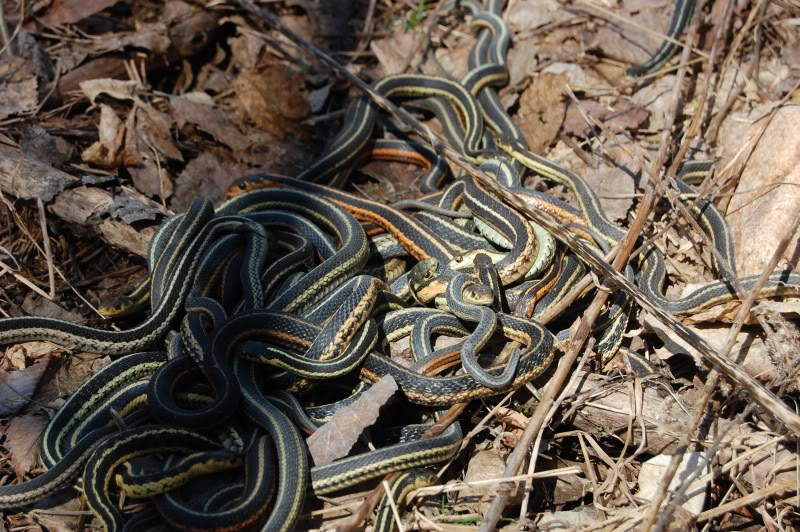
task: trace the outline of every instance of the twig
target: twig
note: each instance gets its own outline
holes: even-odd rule
[[[50,289],[49,299],[52,300],[55,298],[55,279],[54,266],[46,220],[46,215],[43,202],[41,198],[37,198],[37,204],[39,215],[40,226],[42,232],[43,244],[46,260],[48,267],[48,278]]]
[[[45,252],[27,229],[23,223],[13,204],[8,199],[3,196],[2,191],[0,191],[0,200],[5,204],[22,233],[27,237],[40,254],[45,255]],[[75,294],[80,300],[99,315],[97,309],[76,289],[65,275],[60,268],[54,266],[54,271],[62,280]],[[35,290],[39,292],[47,299],[48,295],[37,288]]]
[[[544,432],[544,428],[551,420],[568,394],[568,390],[574,385],[576,379],[581,378],[581,373],[582,369],[590,355],[594,346],[594,338],[589,338],[584,354],[576,366],[572,374],[570,381],[564,388],[557,399],[546,414],[545,421],[537,432],[536,437],[531,454],[531,458],[526,476],[530,477],[525,484],[525,495],[521,506],[520,515],[523,519],[527,513],[527,509],[532,491],[532,480],[536,474],[535,469],[539,454],[539,450]]]
[[[363,31],[360,41],[357,47],[357,51],[365,51],[372,37],[371,35],[372,25],[375,10],[377,1],[375,0],[370,0],[367,11],[364,24]]]
[[[582,469],[578,466],[571,466],[563,468],[528,474],[511,477],[505,477],[473,481],[453,482],[443,485],[426,487],[420,488],[409,493],[409,498],[437,495],[444,493],[458,492],[477,487],[492,486],[505,483],[511,483],[522,482],[535,479],[548,478],[571,474],[582,474]]]
[[[742,82],[735,85],[730,92],[716,115],[711,121],[705,135],[707,142],[712,145],[716,144],[717,138],[723,121],[734,104],[744,90],[747,80],[751,79],[755,71],[758,62],[754,60],[748,64],[744,73]],[[723,67],[728,65],[732,61],[734,56],[739,50],[745,36],[750,35],[750,27],[763,15],[767,7],[772,3],[765,0],[759,0],[759,4],[756,8],[751,10],[747,20],[741,30],[737,32],[736,38],[731,50],[726,59],[723,63]],[[760,49],[760,39],[756,39],[757,50],[754,56],[758,58]],[[734,76],[734,84],[736,80]]]
[[[705,415],[706,405],[716,390],[721,376],[717,369],[713,369],[710,373],[700,399],[696,404],[694,412],[686,431],[682,437],[677,450],[660,480],[656,495],[645,515],[644,522],[641,528],[643,532],[648,532],[656,523],[656,530],[663,530],[666,526],[671,515],[671,511],[660,512],[661,506],[667,495],[668,488],[681,463],[682,459],[692,440],[696,431]],[[800,212],[797,212],[793,222],[786,232],[776,248],[766,269],[760,276],[752,290],[748,292],[740,307],[724,344],[720,352],[720,356],[727,358],[736,341],[738,334],[745,322],[751,307],[757,295],[769,278],[800,225]]]
[[[15,55],[11,45],[16,36],[18,31],[22,24],[24,17],[24,12],[12,36],[9,36],[6,24],[5,17],[4,0],[0,0],[0,38],[2,41],[2,49],[0,49],[0,55],[4,52],[10,57],[14,57]],[[24,2],[21,2],[21,9],[24,10]]]
[[[382,482],[382,486],[384,490],[387,495],[387,500],[390,506],[393,513],[393,517],[396,524],[399,532],[405,532],[397,505],[392,496],[391,495],[391,487],[388,481],[384,479]]]
[[[701,513],[696,520],[699,522],[703,522],[732,511],[759,501],[765,498],[791,491],[797,490],[797,486],[783,481],[776,484],[764,487],[746,496],[708,510]]]
[[[0,261],[0,276],[9,273],[16,278],[16,279],[41,296],[47,299],[50,299],[49,295],[31,281],[22,275],[16,272],[2,261]]]

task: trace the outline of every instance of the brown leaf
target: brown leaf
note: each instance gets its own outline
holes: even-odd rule
[[[37,362],[52,354],[65,352],[66,349],[53,343],[44,341],[30,341],[12,345],[7,348],[5,352],[5,358],[10,361],[12,366],[18,370],[22,370],[28,367],[33,362]]]
[[[323,466],[331,463],[335,460],[346,456],[365,428],[371,426],[377,419],[380,409],[394,394],[398,389],[395,380],[388,375],[383,377],[350,405],[340,408],[336,411],[331,420],[319,429],[306,440],[311,456],[316,466]]]
[[[759,333],[744,330],[738,334],[729,358],[737,361],[738,365],[750,375],[762,382],[768,383],[781,378],[781,373],[773,361],[768,348]],[[664,343],[663,347],[656,350],[655,354],[664,361],[677,354],[685,354],[691,356],[699,367],[707,366],[703,357],[690,345],[646,312],[641,320],[646,329],[657,334]],[[716,326],[705,324],[686,326],[716,348],[723,345],[730,331],[728,325]]]
[[[636,24],[623,24],[614,23],[601,27],[593,36],[595,46],[602,49],[605,55],[624,62],[633,63],[639,63],[648,59],[661,43],[663,35],[668,28],[671,15],[671,4],[664,4],[647,1],[640,6],[630,6],[625,2],[626,9],[621,10],[620,15]],[[634,9],[639,13],[633,14]],[[647,30],[655,30],[655,33]]]
[[[137,94],[142,88],[138,81],[128,81],[104,78],[105,79],[92,79],[80,82],[79,85],[81,90],[94,106],[96,98],[101,94],[104,94],[118,100],[135,100]]]
[[[667,75],[658,78],[638,91],[632,96],[631,100],[635,105],[646,108],[650,112],[649,123],[649,130],[659,131],[665,127],[669,121],[669,113],[671,101],[671,97],[675,83],[675,75]]]
[[[20,147],[23,152],[28,153],[35,157],[43,163],[59,168],[70,159],[73,149],[67,141],[61,137],[56,137],[52,135],[46,130],[37,124],[29,124],[22,127],[22,135],[20,139]]]
[[[92,49],[92,53],[98,55],[122,50],[128,47],[130,47],[148,50],[157,54],[166,54],[169,49],[171,43],[168,33],[166,24],[160,23],[153,24],[143,24],[134,32],[111,32],[98,37]]]
[[[61,398],[71,395],[93,375],[112,362],[109,357],[91,353],[74,353],[69,356],[61,357],[58,365],[54,364],[55,370],[52,375],[48,374],[48,378],[43,381],[36,394],[37,403],[46,405],[59,404]]]
[[[263,130],[278,138],[284,138],[292,134],[302,133],[297,123],[309,114],[310,108],[306,94],[304,77],[281,63],[273,63],[264,68],[242,71],[233,83],[239,102],[248,118]]]
[[[10,460],[14,467],[18,480],[22,481],[26,473],[30,471],[38,456],[39,446],[39,439],[48,422],[44,416],[36,414],[28,414],[12,418],[5,433],[5,446],[9,453]]]
[[[719,167],[723,168],[734,157],[745,162],[736,190],[726,210],[735,246],[738,271],[740,275],[760,274],[769,261],[779,242],[784,236],[800,208],[800,108],[796,106],[779,107],[761,136],[763,121],[756,116],[763,116],[766,107],[755,108],[751,114],[733,113],[724,123],[721,131],[719,145],[724,147],[724,156]],[[789,265],[796,268],[800,260],[800,234],[795,233],[783,256]],[[743,156],[736,156],[747,142],[756,147],[752,152],[747,148]]]
[[[379,39],[370,41],[370,49],[375,55],[383,70],[384,75],[389,75],[401,73],[407,68],[413,59],[412,55],[420,51],[420,45],[425,35],[421,32],[415,31],[413,32],[394,32],[390,37],[383,39]]]
[[[633,195],[636,191],[633,177],[625,168],[630,168],[633,163],[628,156],[624,154],[624,150],[612,146],[607,150],[617,164],[613,165],[602,162],[596,170],[588,170],[583,173],[592,188],[600,198],[603,209],[611,221],[624,220],[634,200]]]
[[[242,33],[230,39],[231,55],[231,62],[241,71],[251,70],[258,67],[262,57],[262,51],[265,45],[264,40],[258,36],[248,32]]]
[[[130,164],[126,166],[132,177],[137,190],[149,196],[159,196],[166,200],[172,193],[172,183],[166,167],[167,159],[182,161],[182,155],[172,140],[170,129],[170,118],[147,104],[137,100],[133,109],[128,118],[126,125],[125,150],[130,153],[138,154],[140,159],[139,164]]]
[[[32,365],[25,369],[5,372],[0,373],[0,416],[7,416],[16,413],[28,403],[36,390],[41,379],[49,364],[49,357],[45,357],[42,361]]]
[[[42,17],[44,21],[50,24],[69,24],[74,23],[116,4],[120,0],[54,0]]]
[[[469,34],[463,38],[458,40],[453,46],[449,46],[437,48],[433,57],[426,53],[427,60],[420,65],[420,68],[423,73],[436,76],[440,76],[443,68],[454,79],[462,79],[468,73],[468,60],[469,54],[475,42],[475,38]]]
[[[519,124],[532,152],[537,153],[543,153],[556,137],[564,119],[566,106],[563,96],[567,78],[562,74],[542,74],[524,90],[520,98],[520,108],[517,117]]]
[[[177,177],[175,187],[175,194],[170,204],[173,209],[179,211],[185,210],[194,198],[200,195],[208,198],[213,201],[220,200],[225,197],[225,193],[233,180],[245,173],[246,167],[220,154],[211,151],[201,152],[198,157],[189,162],[183,172]]]
[[[179,128],[183,128],[188,123],[193,124],[233,150],[238,151],[245,149],[250,143],[247,137],[240,131],[227,112],[215,106],[212,99],[205,92],[188,94],[178,97],[170,97],[170,103],[174,112],[174,117]]]
[[[563,126],[564,133],[586,138],[595,127],[593,123],[589,123],[584,117],[584,113],[603,124],[605,129],[617,133],[642,127],[647,121],[650,113],[644,108],[621,99],[612,106],[605,106],[594,100],[582,100],[580,109],[571,101],[567,108]]]
[[[504,407],[502,407],[497,410],[499,420],[511,428],[524,429],[528,424],[529,418],[516,410]]]
[[[470,459],[464,479],[465,483],[501,478],[506,465],[503,456],[494,449],[477,451]],[[497,492],[497,486],[488,485],[467,488],[460,491],[460,495],[467,504],[476,511],[483,513],[487,510],[491,499]]]
[[[568,20],[572,16],[569,11],[563,8],[557,0],[521,0],[521,1],[510,3],[508,11],[505,15],[510,31],[514,33],[530,31],[536,28],[553,23]]]
[[[0,120],[7,117],[32,111],[38,106],[38,97],[37,92],[38,82],[32,70],[30,61],[21,57],[4,54],[0,63]]]
[[[32,316],[44,317],[57,319],[74,323],[85,323],[85,319],[79,314],[69,311],[58,305],[54,302],[46,298],[35,296],[31,294],[26,297],[22,304],[22,309],[28,314]]]
[[[111,107],[105,104],[100,105],[101,112],[100,121],[98,127],[98,132],[99,140],[87,148],[81,155],[82,160],[99,166],[111,168],[117,167],[123,163],[123,152],[122,147],[125,136],[125,126]]]

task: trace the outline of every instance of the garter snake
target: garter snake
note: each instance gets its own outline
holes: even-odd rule
[[[250,190],[228,200],[221,208],[222,212],[255,209],[264,202],[262,198],[270,195],[270,189],[277,187],[290,187],[294,190],[300,191],[311,197],[317,196],[329,200],[349,212],[358,219],[378,225],[394,236],[410,254],[420,260],[432,257],[447,262],[454,256],[453,252],[445,242],[410,216],[401,211],[371,200],[362,199],[342,191],[313,183],[276,175],[260,174],[241,179],[236,187]],[[250,189],[254,186],[259,188]]]
[[[141,326],[121,334],[29,318],[0,322],[0,343],[42,337],[109,354],[130,353],[162,339],[188,304],[179,339],[195,357],[167,356],[125,357],[103,375],[111,380],[94,379],[47,428],[43,458],[50,470],[30,483],[0,488],[0,507],[14,507],[32,502],[71,482],[86,461],[85,483],[92,510],[110,528],[122,524],[108,494],[112,471],[135,455],[174,450],[220,449],[217,441],[186,429],[148,425],[117,432],[110,420],[109,404],[131,418],[146,404],[155,411],[167,402],[161,395],[143,394],[143,383],[159,390],[169,388],[172,379],[149,377],[174,361],[184,375],[204,374],[216,396],[199,409],[206,417],[180,423],[206,429],[215,423],[210,417],[224,418],[241,402],[247,415],[276,442],[278,488],[266,528],[291,529],[297,521],[309,481],[313,491],[321,495],[391,471],[435,463],[457,451],[461,431],[456,424],[439,439],[345,459],[329,467],[309,468],[300,432],[258,386],[258,361],[313,379],[334,378],[359,369],[362,378],[371,382],[392,374],[407,398],[424,405],[444,405],[492,395],[540,375],[553,359],[553,336],[528,318],[504,314],[501,299],[492,296],[497,330],[524,346],[517,353],[517,373],[497,386],[462,375],[434,378],[400,366],[374,347],[380,332],[388,339],[411,333],[415,342],[429,343],[430,334],[414,328],[423,320],[438,320],[435,325],[456,332],[466,329],[456,317],[430,309],[396,309],[374,320],[380,283],[355,276],[363,267],[370,248],[358,219],[379,225],[416,259],[438,261],[454,270],[455,248],[434,230],[404,212],[313,183],[350,164],[369,144],[376,112],[368,100],[355,103],[332,147],[303,176],[304,182],[268,175],[268,189],[260,189],[260,176],[243,180],[238,192],[214,216],[207,204],[194,204],[187,215],[169,220],[155,236],[149,252],[151,317]],[[484,154],[479,144],[484,120],[498,135],[497,143],[508,158],[571,187],[582,208],[578,211],[545,199],[546,207],[587,226],[612,245],[624,233],[605,218],[596,196],[580,177],[528,152],[494,102],[494,118],[472,101],[492,94],[491,84],[502,80],[508,32],[496,17],[475,13],[476,26],[482,28],[469,83],[475,93],[450,81],[419,76],[395,76],[375,84],[377,91],[391,97],[443,96],[456,113],[464,152],[476,159]],[[499,286],[521,282],[535,260],[535,237],[529,227],[476,182],[464,181],[461,202],[487,227],[497,233],[510,251],[497,261]],[[640,283],[662,306],[677,313],[695,311],[732,295],[724,283],[708,286],[679,301],[662,297],[663,258],[652,248],[644,255]],[[732,256],[732,246],[722,218],[702,202],[692,207],[726,259]],[[524,305],[525,316],[549,305],[547,295],[562,292],[571,277],[568,258],[559,257],[553,290],[544,296],[542,284],[532,286],[534,302]],[[278,241],[267,241],[263,228],[270,223],[256,220],[263,210],[288,212],[277,226],[300,235],[285,237],[270,229]],[[787,293],[800,285],[797,273],[775,273],[764,290],[765,294]],[[512,185],[519,181],[503,161],[489,161],[499,182]],[[231,526],[249,526],[264,517],[263,503],[246,517],[235,515]],[[451,302],[463,297],[465,274],[456,273],[449,280]],[[248,472],[264,470],[264,438],[246,467]],[[326,267],[304,273],[297,265],[309,260],[311,246]],[[288,252],[299,251],[272,269],[264,269],[264,257]],[[178,501],[170,522],[180,526],[188,511]],[[246,493],[262,488],[264,480],[256,475],[247,477]],[[487,369],[488,376],[501,378],[514,364]],[[167,471],[168,482],[176,482],[179,472]],[[196,528],[223,522],[203,523],[199,512]],[[748,290],[755,280],[747,277],[741,281]],[[217,309],[209,303],[221,291]],[[222,388],[213,384],[217,374],[222,376]],[[306,228],[297,218],[313,220]],[[257,251],[257,244],[265,244],[268,251]],[[225,286],[211,290],[218,279]],[[232,349],[241,345],[245,357]],[[301,356],[311,350],[311,360]]]
[[[58,319],[39,317],[14,317],[0,320],[0,344],[5,344],[36,340],[49,341],[74,349],[112,355],[121,355],[143,350],[155,344],[174,324],[180,310],[180,304],[192,286],[191,282],[199,257],[214,235],[226,228],[224,219],[211,223],[212,207],[206,200],[195,200],[184,218],[192,221],[192,227],[201,228],[192,239],[193,232],[183,235],[188,250],[178,256],[171,278],[181,281],[167,283],[167,290],[150,316],[140,325],[126,331],[108,331],[74,324]],[[228,227],[239,223],[234,221],[226,223]]]
[[[394,512],[388,499],[392,500],[396,507],[401,507],[404,503],[407,495],[413,490],[432,485],[436,480],[436,475],[430,472],[419,469],[414,469],[401,474],[391,483],[389,491],[385,493],[376,511],[376,515],[374,527],[375,532],[391,532],[396,529],[394,518]]]
[[[677,0],[675,4],[667,34],[668,39],[664,40],[654,54],[644,63],[632,66],[626,70],[626,74],[633,77],[639,77],[656,71],[668,61],[677,51],[681,46],[675,42],[686,27],[691,17],[695,7],[696,0]]]
[[[411,98],[421,98],[436,96],[444,98],[457,109],[468,126],[465,131],[464,150],[468,155],[477,157],[481,151],[480,143],[483,132],[483,120],[478,105],[466,89],[460,83],[444,78],[432,76],[405,74],[398,74],[383,78],[373,85],[374,91],[386,98],[402,97]],[[332,140],[319,158],[297,175],[298,179],[306,181],[319,182],[339,173],[354,161],[367,146],[371,137],[378,114],[377,106],[370,98],[363,96],[358,98],[348,107],[342,128]]]

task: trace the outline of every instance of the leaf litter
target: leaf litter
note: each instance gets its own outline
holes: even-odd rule
[[[243,17],[234,1],[205,7],[185,2],[118,2],[64,0],[35,6],[37,19],[19,20],[19,2],[6,2],[4,16],[16,37],[0,60],[0,242],[20,261],[19,271],[0,270],[0,312],[61,316],[76,322],[100,323],[91,306],[131,289],[127,283],[107,283],[140,267],[154,226],[201,194],[220,202],[231,179],[260,169],[293,175],[318,153],[338,124],[336,112],[353,93],[319,63]],[[503,13],[514,42],[508,58],[512,81],[500,96],[536,151],[580,172],[598,192],[609,217],[624,222],[635,209],[650,177],[646,163],[654,157],[663,128],[685,131],[696,110],[697,96],[708,75],[701,62],[696,78],[683,80],[684,108],[675,122],[668,112],[677,77],[670,70],[636,85],[622,75],[623,64],[644,60],[660,41],[672,9],[639,0],[614,3],[517,0]],[[557,417],[540,436],[538,469],[579,465],[582,473],[566,473],[556,482],[533,481],[520,524],[554,527],[612,527],[636,518],[632,511],[662,478],[642,474],[674,451],[709,371],[696,350],[643,312],[623,345],[653,363],[644,377],[632,372],[622,358],[602,373],[598,362],[566,391]],[[798,181],[797,59],[800,46],[796,8],[790,4],[770,4],[757,19],[748,16],[760,3],[735,4],[731,38],[715,71],[713,112],[692,144],[689,157],[718,159],[710,193],[732,227],[740,275],[761,272],[800,203]],[[690,453],[698,462],[712,458],[712,473],[703,465],[690,473],[696,480],[716,483],[700,509],[687,507],[676,514],[674,525],[702,522],[735,529],[790,528],[798,504],[778,491],[760,498],[747,496],[791,479],[798,462],[796,447],[775,434],[771,420],[748,409],[746,396],[724,385],[711,400],[711,418]],[[462,78],[474,35],[459,16],[448,16],[428,28],[438,2],[374,2],[371,24],[364,28],[371,3],[342,1],[333,7],[304,2],[269,3],[288,26],[315,41],[367,78],[418,68],[425,73]],[[97,359],[67,354],[46,343],[5,348],[0,386],[6,468],[20,479],[35,467],[35,444],[47,419],[40,409],[65,396],[103,364]],[[759,304],[731,351],[740,368],[791,401],[797,399],[798,303],[788,299]],[[484,426],[450,466],[444,480],[495,480],[536,407],[537,389],[517,391],[510,405],[478,404],[461,421],[472,427],[488,415]],[[667,256],[671,295],[712,278],[710,253],[684,221],[668,227],[675,209],[667,201],[649,229]],[[370,197],[396,200],[411,194],[414,175],[379,161],[356,177]],[[54,261],[68,280],[58,278],[55,302],[29,299],[32,290],[19,279],[47,286],[47,268],[35,199],[44,200]],[[465,504],[465,492],[447,499],[444,512],[437,497],[424,498],[417,511],[440,527],[460,517],[466,523],[485,506]],[[322,447],[351,447],[378,414],[382,398],[350,419],[333,423]],[[737,305],[709,309],[686,320],[692,330],[718,347],[724,342]],[[709,57],[715,31],[723,22],[723,3],[713,3],[703,16],[704,40],[691,58]],[[800,235],[795,234],[779,266],[798,266]],[[476,474],[480,460],[492,462],[486,473]],[[51,380],[47,368],[56,362],[59,370]],[[568,198],[558,187],[545,190]]]

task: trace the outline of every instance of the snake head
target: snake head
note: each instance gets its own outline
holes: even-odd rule
[[[481,283],[471,283],[465,287],[462,293],[462,298],[465,303],[484,306],[492,305],[494,301],[494,295],[491,288]]]
[[[433,257],[419,262],[408,273],[409,287],[412,297],[419,302],[423,303],[431,301],[437,296],[442,294],[446,285],[441,283],[439,273],[440,268],[439,261]]]

